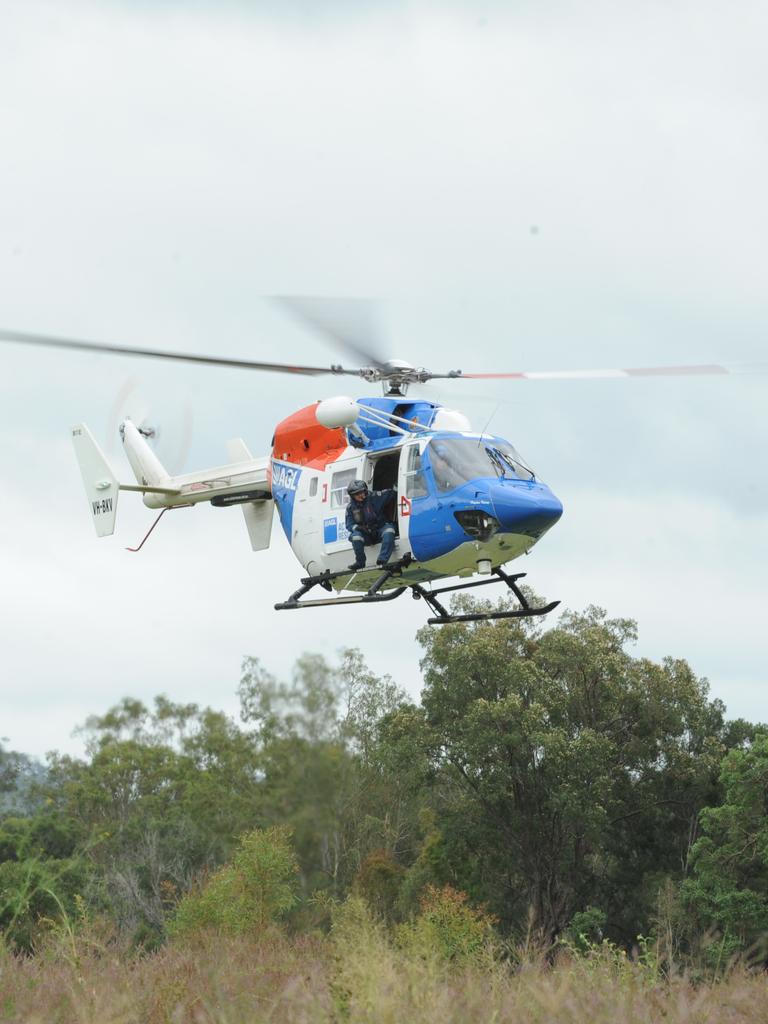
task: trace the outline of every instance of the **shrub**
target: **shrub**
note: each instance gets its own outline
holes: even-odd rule
[[[606,919],[605,913],[598,908],[588,906],[585,910],[575,913],[572,918],[567,930],[568,939],[575,950],[579,952],[585,952],[595,944],[602,940]]]
[[[420,901],[420,911],[415,919],[397,928],[397,940],[400,947],[410,954],[428,958],[435,958],[457,964],[485,961],[493,956],[495,919],[483,908],[474,908],[469,905],[467,895],[446,884],[441,888],[428,886]]]
[[[354,882],[354,890],[364,899],[371,910],[382,919],[388,921],[392,919],[401,888],[405,872],[401,865],[396,862],[391,854],[384,850],[377,850],[368,855],[361,865]]]
[[[75,911],[76,894],[86,886],[87,872],[84,862],[75,858],[60,861],[32,858],[24,861],[7,861],[0,863],[0,933],[8,945],[18,951],[30,952],[39,936],[53,920]]]
[[[232,862],[213,873],[199,887],[182,898],[169,928],[171,938],[186,938],[206,930],[232,935],[258,932],[273,924],[294,905],[297,868],[296,856],[291,843],[291,830],[284,827],[273,827],[268,829],[251,831],[241,837]]]

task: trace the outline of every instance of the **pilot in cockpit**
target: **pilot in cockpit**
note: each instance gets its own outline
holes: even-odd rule
[[[429,457],[436,485],[440,491],[445,492],[453,489],[463,482],[449,460],[449,454],[445,446],[438,441],[429,446]]]

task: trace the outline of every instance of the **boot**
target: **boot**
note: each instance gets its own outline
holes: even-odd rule
[[[351,543],[356,557],[354,563],[350,564],[349,568],[353,570],[360,570],[366,568],[365,546],[362,540],[356,540]]]

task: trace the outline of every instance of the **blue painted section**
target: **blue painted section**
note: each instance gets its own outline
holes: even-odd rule
[[[529,536],[536,541],[561,517],[563,509],[560,501],[546,485],[535,480],[501,479],[496,476],[478,478],[442,494],[438,489],[427,450],[424,460],[424,475],[429,491],[429,495],[413,500],[409,536],[414,557],[423,562],[445,555],[463,543],[475,539],[465,532],[454,516],[457,511],[472,509],[482,510],[495,517],[501,523],[496,536],[505,533]]]
[[[302,470],[298,467],[279,462],[272,459],[272,493],[281,523],[288,540],[292,542],[292,522],[295,498],[298,484]]]
[[[507,532],[529,536],[534,539],[540,538],[562,515],[563,507],[560,501],[546,485],[538,482],[525,483],[508,480],[496,480],[491,487],[491,497],[495,514],[501,524],[501,532]]]
[[[546,485],[535,479],[523,479],[514,466],[503,477],[494,473],[492,460],[487,461],[492,474],[486,476],[482,458],[468,460],[473,472],[476,464],[483,474],[448,490],[439,490],[430,458],[430,442],[422,459],[423,476],[428,490],[427,495],[411,498],[409,541],[414,557],[423,563],[442,556],[474,538],[465,532],[454,513],[466,510],[483,510],[499,521],[496,537],[505,533],[527,536],[537,541],[562,515],[562,504]],[[292,542],[294,502],[302,468],[272,460],[272,492],[286,537]],[[388,414],[394,412],[429,426],[438,407],[434,403],[369,397],[359,403]],[[365,447],[368,452],[398,448],[404,439],[385,428],[361,424],[370,438]],[[346,539],[346,530],[335,516],[323,519],[323,540],[326,545]],[[463,439],[459,432],[438,431],[427,436],[431,442]],[[502,448],[508,443],[499,437],[489,437],[473,444]],[[441,475],[445,486],[444,469]]]
[[[404,419],[414,421],[420,425],[427,427],[432,423],[436,411],[440,405],[426,401],[391,398],[383,397],[366,397],[358,400],[358,404],[386,415],[394,414]],[[393,447],[403,441],[402,435],[386,427],[360,422],[359,426],[368,439],[362,447],[369,451],[377,451]],[[348,439],[353,446],[360,447],[359,441],[348,431]],[[405,426],[394,420],[400,427]]]
[[[427,496],[413,500],[408,538],[415,558],[422,563],[446,554],[468,539],[443,498],[439,500],[431,493]],[[465,500],[460,507],[464,508],[468,507]],[[471,507],[481,507],[475,504]]]

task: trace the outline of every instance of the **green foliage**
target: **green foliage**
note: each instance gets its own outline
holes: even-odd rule
[[[172,894],[187,889],[190,877],[212,863],[219,863],[231,853],[237,836],[254,821],[258,755],[253,738],[220,713],[190,705],[176,705],[159,696],[150,710],[140,702],[126,699],[103,716],[89,718],[85,731],[89,756],[87,762],[65,757],[55,759],[51,766],[49,788],[52,803],[69,819],[82,823],[88,857],[101,884],[90,896],[113,916],[121,930],[130,934],[162,934]]]
[[[73,912],[76,899],[88,884],[89,872],[87,862],[76,850],[80,835],[76,824],[47,809],[34,818],[7,818],[0,822],[0,933],[8,944],[19,950],[30,951],[47,920],[56,919],[62,913]]]
[[[525,933],[530,923],[545,942],[553,942],[566,930],[575,912],[590,904],[605,908],[607,931],[617,940],[629,944],[647,924],[653,909],[654,878],[679,873],[687,861],[692,831],[701,808],[717,798],[717,769],[728,737],[721,703],[708,700],[707,683],[696,678],[684,661],[667,659],[661,665],[632,657],[625,648],[636,639],[635,625],[592,608],[583,614],[565,613],[557,627],[544,632],[539,622],[526,620],[451,625],[443,630],[421,630],[425,684],[421,708],[404,708],[388,718],[384,741],[390,750],[390,763],[431,796],[442,848],[450,851],[449,862],[459,885],[476,901],[487,901],[507,931]],[[461,606],[470,610],[478,605],[465,597]]]
[[[188,939],[208,930],[228,935],[263,932],[266,927],[275,923],[294,905],[297,867],[289,830],[280,826],[263,830],[258,829],[242,835],[231,864],[218,869],[197,888],[182,898],[168,930],[171,938]]]
[[[446,885],[439,889],[429,885],[420,901],[420,910],[415,919],[398,927],[396,935],[399,946],[410,955],[436,959],[458,965],[487,962],[493,956],[495,919],[484,909],[470,907],[466,894]]]
[[[327,930],[333,908],[332,943],[353,932],[354,915],[394,978],[416,948],[425,974],[465,960],[484,926],[476,913],[494,916],[509,948],[569,949],[602,970],[609,951],[632,950],[639,934],[648,935],[640,955],[670,977],[679,958],[699,956],[710,978],[744,950],[763,955],[762,936],[768,933],[768,882],[765,792],[768,787],[768,738],[747,721],[725,722],[723,707],[682,660],[651,661],[631,656],[635,625],[591,607],[583,614],[566,613],[554,627],[530,619],[466,624],[422,631],[424,688],[420,705],[409,700],[391,679],[370,673],[359,651],[344,651],[335,665],[316,655],[301,656],[288,683],[273,679],[253,657],[243,663],[240,723],[217,711],[158,697],[151,705],[130,698],[86,722],[84,758],[56,757],[34,775],[34,800],[18,804],[18,783],[27,762],[0,749],[0,782],[21,809],[0,804],[0,928],[17,948],[34,949],[50,922],[70,919],[78,898],[89,920],[110,920],[121,937],[146,951],[162,944],[170,918],[173,935],[257,933],[282,918],[295,930]],[[365,959],[356,955],[353,991],[367,993]],[[404,921],[396,949],[386,928]],[[459,602],[466,611],[485,605],[465,597]],[[375,998],[383,998],[384,974],[377,980]]]
[[[354,881],[353,889],[364,899],[373,913],[383,920],[390,921],[394,916],[405,872],[402,866],[395,861],[391,853],[384,850],[376,850],[369,854],[363,861]]]
[[[567,934],[572,946],[579,951],[585,951],[589,946],[602,941],[606,920],[606,914],[598,908],[588,906],[584,911],[580,911],[574,914],[568,927]]]
[[[342,902],[333,904],[331,916],[331,936],[336,953],[341,960],[350,959],[363,952],[383,953],[388,947],[387,931],[382,921],[376,918],[362,897],[352,894]]]
[[[725,794],[721,806],[705,808],[701,814],[702,835],[693,848],[693,876],[685,882],[683,891],[686,904],[698,917],[701,930],[713,932],[705,946],[705,955],[712,966],[726,962],[737,953],[749,953],[764,959],[768,947],[768,736],[760,735],[749,748],[729,751],[723,760],[720,777]]]
[[[46,857],[67,857],[76,847],[89,865],[84,895],[91,909],[111,915],[122,934],[133,935],[144,945],[158,942],[178,894],[188,889],[192,878],[213,870],[231,856],[238,837],[256,822],[292,828],[300,866],[299,883],[305,897],[321,889],[337,896],[347,893],[365,857],[375,849],[393,850],[409,832],[413,801],[402,799],[392,775],[383,770],[378,759],[378,722],[403,699],[394,683],[370,674],[358,652],[347,651],[334,668],[317,655],[300,658],[288,687],[274,680],[252,659],[246,659],[241,690],[243,728],[222,713],[158,697],[151,706],[128,697],[101,716],[90,716],[83,730],[87,753],[85,758],[53,756],[45,783],[45,801],[25,823],[0,827],[0,860],[32,858],[43,845]],[[25,850],[18,854],[13,829],[19,826],[25,838]],[[57,831],[60,850],[54,854],[53,833]]]
[[[264,671],[256,659],[246,659],[240,689],[242,720],[257,726],[262,776],[260,818],[272,822],[286,824],[293,828],[304,896],[326,889],[337,898],[347,893],[365,857],[375,849],[393,850],[400,842],[414,802],[403,798],[396,782],[379,761],[378,732],[381,720],[401,703],[404,696],[388,678],[379,679],[368,671],[359,652],[344,651],[339,668],[333,671],[321,657],[300,658],[289,684],[279,683]]]

